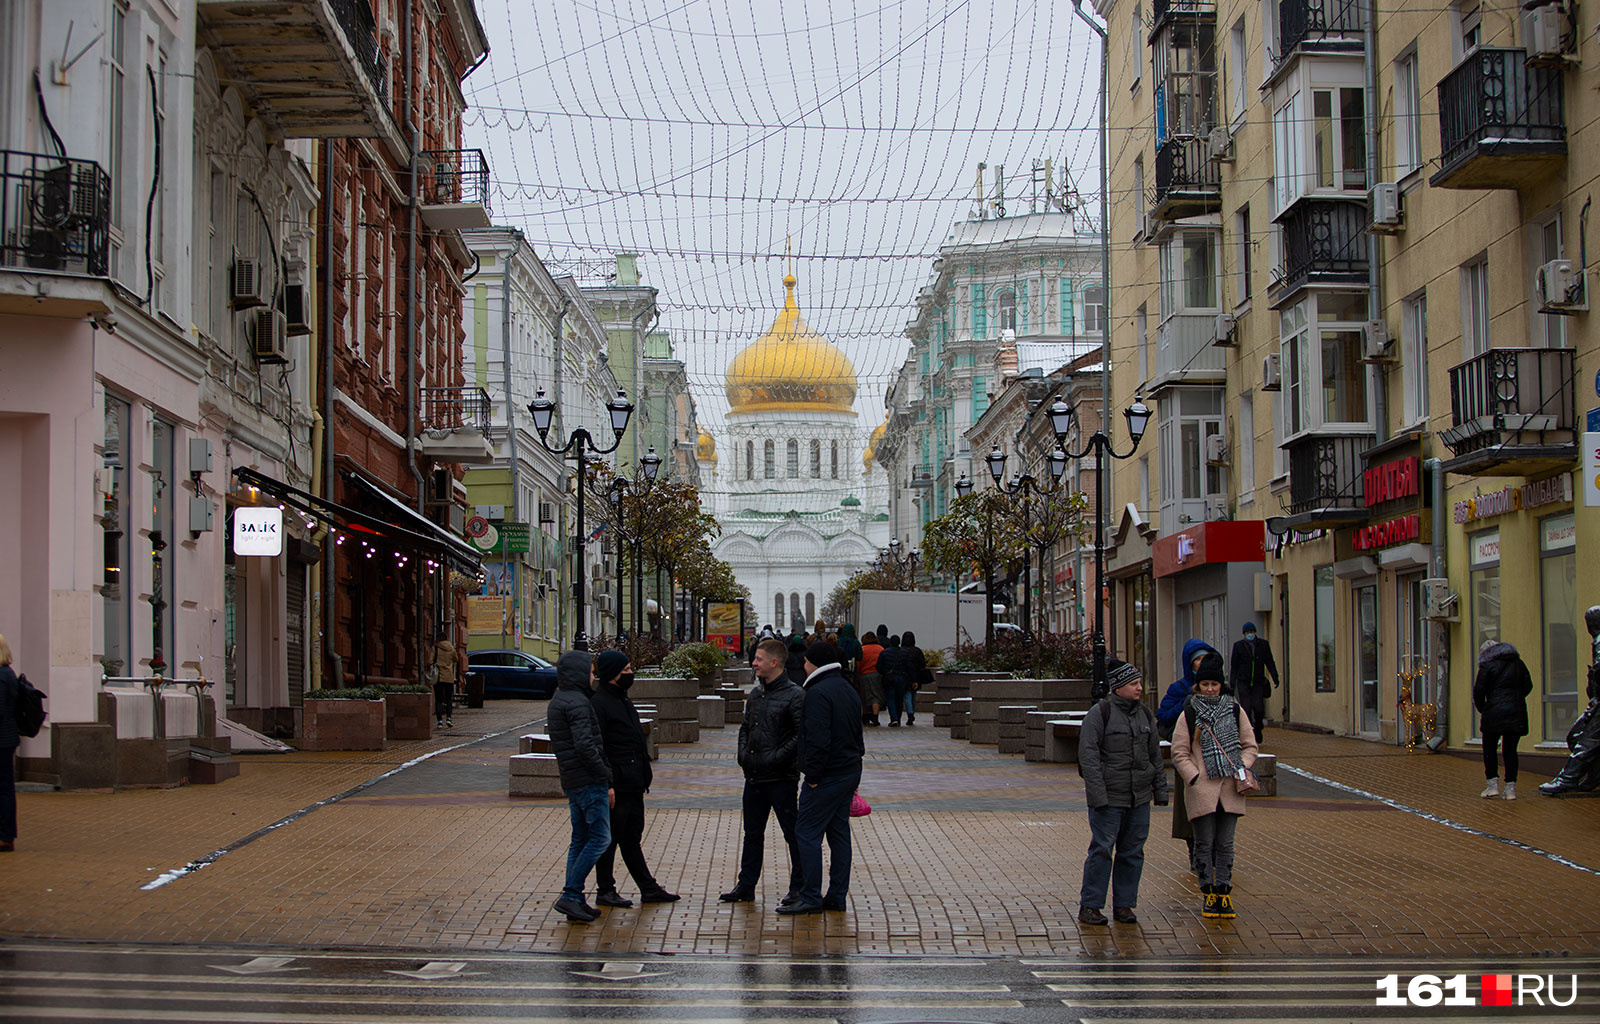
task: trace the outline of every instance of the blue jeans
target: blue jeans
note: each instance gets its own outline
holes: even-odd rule
[[[908,721],[914,717],[914,694],[908,685],[891,683],[886,686],[889,716],[891,721],[899,722],[903,711]]]
[[[610,813],[608,803],[608,787],[604,785],[593,785],[568,792],[572,834],[568,855],[564,895],[583,899],[587,877],[611,842]]]
[[[795,831],[803,883],[799,898],[803,903],[819,903],[822,899],[822,838],[826,835],[831,856],[827,897],[842,899],[847,895],[852,857],[849,818],[851,798],[860,785],[861,769],[857,766],[854,770],[834,775],[805,780],[800,790]]]
[[[1133,808],[1113,807],[1089,808],[1088,814],[1092,837],[1084,865],[1080,896],[1080,908],[1101,910],[1104,906],[1108,880],[1112,886],[1113,907],[1120,909],[1134,909],[1137,904],[1138,889],[1144,860],[1144,845],[1149,832],[1150,804],[1146,803]]]

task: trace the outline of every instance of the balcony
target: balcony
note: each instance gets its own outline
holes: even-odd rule
[[[1315,53],[1330,54],[1346,53],[1361,54],[1363,47],[1363,14],[1360,0],[1279,0],[1279,48],[1275,58],[1275,67],[1286,62],[1299,53]]]
[[[480,149],[465,150],[426,151],[420,154],[421,216],[427,227],[436,230],[458,230],[490,227],[492,222],[489,215],[489,172],[485,156]]]
[[[1167,139],[1156,149],[1155,188],[1151,195],[1149,215],[1154,221],[1168,221],[1215,212],[1221,208],[1220,174],[1217,163],[1208,159],[1205,139],[1198,136],[1176,135]]]
[[[1146,394],[1154,394],[1167,387],[1185,384],[1213,384],[1225,382],[1227,351],[1214,345],[1216,313],[1214,309],[1211,313],[1184,313],[1171,316],[1159,324],[1156,331],[1155,363]]]
[[[1573,350],[1554,348],[1494,348],[1450,369],[1450,383],[1453,426],[1439,435],[1456,457],[1445,463],[1446,471],[1472,475],[1528,475],[1554,469],[1571,468],[1578,456]]]
[[[431,387],[419,389],[421,425],[418,439],[421,450],[426,456],[439,463],[483,464],[494,462],[496,452],[488,437],[491,427],[491,402],[485,390],[475,386],[459,387]]]
[[[1312,528],[1364,522],[1370,517],[1364,499],[1363,472],[1366,466],[1362,453],[1373,444],[1372,434],[1309,434],[1294,439],[1283,444],[1289,456],[1289,524],[1295,528]]]
[[[105,279],[109,271],[111,179],[94,161],[65,159],[54,155],[0,150],[0,269],[28,272],[26,278],[0,275],[0,311],[76,318],[106,309],[99,283],[89,286],[69,280],[53,281],[46,278]]]
[[[1204,17],[1215,18],[1217,7],[1215,0],[1154,0],[1151,7],[1152,29],[1152,37],[1164,22],[1171,18],[1183,18],[1196,19]]]
[[[1270,300],[1275,309],[1292,303],[1301,291],[1310,286],[1363,287],[1368,284],[1368,241],[1366,229],[1371,220],[1366,200],[1311,198],[1298,200],[1277,218],[1282,227],[1284,261],[1282,281],[1274,283]]]
[[[1562,69],[1527,66],[1525,50],[1518,48],[1482,48],[1470,55],[1439,84],[1441,169],[1429,179],[1432,186],[1462,189],[1520,188],[1535,185],[1561,169],[1567,151]]]
[[[197,0],[201,44],[209,46],[227,68],[221,77],[244,90],[259,116],[280,135],[289,138],[371,137],[385,139],[398,153],[406,148],[390,113],[385,68],[368,0]]]

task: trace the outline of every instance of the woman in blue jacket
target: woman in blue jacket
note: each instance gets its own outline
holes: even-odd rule
[[[1212,646],[1197,638],[1191,638],[1184,646],[1182,663],[1184,675],[1170,685],[1156,713],[1158,731],[1163,739],[1171,740],[1177,720],[1183,712],[1195,684],[1195,672],[1201,658],[1207,653],[1218,653]],[[1185,840],[1189,850],[1192,867],[1194,844],[1194,834],[1185,806],[1183,786],[1174,785],[1173,809],[1171,835]]]

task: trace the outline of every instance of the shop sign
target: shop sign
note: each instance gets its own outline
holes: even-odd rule
[[[1500,558],[1500,540],[1499,531],[1495,529],[1473,536],[1470,540],[1470,566],[1474,568],[1497,563]]]
[[[1157,540],[1152,549],[1152,560],[1155,577],[1164,577],[1210,564],[1233,562],[1262,562],[1265,557],[1265,522],[1260,520],[1206,522]]]
[[[1453,520],[1460,525],[1555,503],[1570,502],[1573,497],[1572,473],[1568,473],[1518,486],[1510,486],[1486,494],[1479,493],[1470,498],[1455,502],[1453,506]]]
[[[467,630],[469,635],[502,635],[510,631],[507,617],[510,599],[499,596],[468,595],[467,600]]]
[[[1364,500],[1366,507],[1371,508],[1381,504],[1408,498],[1418,498],[1421,494],[1421,472],[1420,459],[1414,456],[1377,465],[1365,470],[1363,476]]]
[[[1585,507],[1600,507],[1600,432],[1589,432],[1582,435],[1584,453]]]
[[[1416,513],[1385,521],[1356,528],[1352,532],[1351,546],[1354,551],[1371,551],[1399,544],[1419,541],[1423,539],[1422,517]]]
[[[1541,552],[1546,553],[1555,553],[1575,549],[1576,545],[1576,527],[1574,514],[1568,514],[1553,516],[1541,521]]]
[[[235,556],[279,556],[283,551],[283,510],[277,507],[239,507],[234,510],[233,545]]]

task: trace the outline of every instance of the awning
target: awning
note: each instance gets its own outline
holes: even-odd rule
[[[408,529],[421,535],[436,537],[438,543],[461,564],[470,566],[475,574],[481,566],[480,552],[466,542],[395,498],[359,474],[346,472],[342,475],[358,491],[384,508],[384,517],[392,521],[397,520]]]
[[[241,467],[234,471],[234,477],[242,483],[270,494],[297,511],[338,528],[353,530],[359,535],[380,538],[397,547],[435,555],[452,567],[475,576],[481,569],[481,561],[473,549],[381,492],[377,493],[430,528],[425,531],[415,528],[409,519],[402,525],[330,501],[249,468]]]

